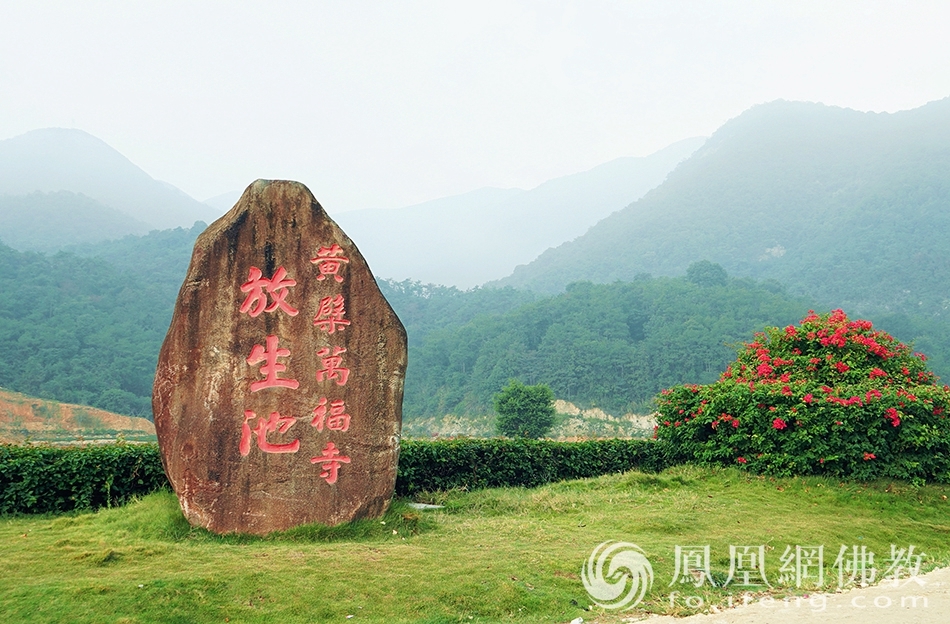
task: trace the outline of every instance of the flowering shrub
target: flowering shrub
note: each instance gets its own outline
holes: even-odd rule
[[[671,459],[741,466],[753,471],[784,476],[818,474],[856,479],[897,478],[916,482],[933,481],[950,482],[950,387],[938,384],[937,378],[925,368],[926,356],[912,351],[885,332],[874,330],[869,320],[849,320],[843,311],[835,310],[825,316],[810,312],[798,326],[765,329],[740,350],[737,360],[726,368],[717,382],[706,386],[684,385],[665,390],[656,398],[659,414],[655,437],[668,443]]]

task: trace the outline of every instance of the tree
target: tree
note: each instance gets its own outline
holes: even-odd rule
[[[553,406],[554,395],[550,387],[544,384],[528,386],[513,378],[503,390],[494,396],[494,407],[498,415],[496,427],[500,434],[512,437],[541,438],[553,427],[555,411]]]
[[[691,264],[687,269],[686,273],[686,277],[688,281],[698,286],[704,287],[713,286],[722,286],[726,285],[728,278],[727,272],[721,265],[713,263],[707,260],[702,260]]]

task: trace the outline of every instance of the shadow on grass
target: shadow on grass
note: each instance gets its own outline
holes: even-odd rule
[[[357,541],[382,541],[417,535],[435,529],[437,522],[423,511],[413,509],[405,499],[395,499],[383,518],[358,520],[331,527],[319,524],[308,524],[263,536],[235,533],[218,535],[204,529],[191,526],[181,512],[176,496],[171,491],[161,491],[139,498],[122,507],[95,512],[77,513],[52,517],[51,529],[87,524],[98,525],[103,534],[120,534],[154,540],[176,542],[190,541],[229,544],[244,544],[273,542],[323,543]]]

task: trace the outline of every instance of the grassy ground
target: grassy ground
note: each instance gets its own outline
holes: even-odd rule
[[[608,539],[635,542],[648,554],[656,576],[651,593],[638,608],[653,612],[685,614],[693,611],[669,596],[672,590],[703,596],[705,605],[725,601],[738,589],[671,587],[675,545],[710,545],[713,574],[722,581],[729,568],[729,545],[765,545],[767,572],[776,573],[786,545],[824,545],[827,577],[840,544],[864,546],[877,554],[876,565],[881,568],[893,544],[926,552],[924,569],[950,564],[950,486],[912,487],[900,484],[844,484],[824,479],[772,480],[734,471],[679,467],[657,475],[634,473],[556,484],[532,490],[509,489],[433,494],[425,502],[445,504],[441,511],[415,511],[399,500],[385,518],[333,528],[305,527],[272,537],[216,536],[187,526],[171,493],[154,494],[123,508],[59,517],[9,517],[0,519],[0,610],[4,622],[353,622],[568,622],[580,616],[586,621],[618,622],[638,612],[605,612],[592,604],[580,580],[580,568],[595,547]]]

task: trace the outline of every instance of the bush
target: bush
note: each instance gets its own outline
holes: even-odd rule
[[[850,321],[841,309],[820,316],[812,312],[796,327],[768,328],[740,350],[737,360],[726,369],[717,382],[706,386],[684,385],[662,391],[656,400],[659,412],[656,438],[668,442],[673,460],[743,466],[750,470],[781,476],[819,474],[856,479],[895,478],[917,482],[930,481],[950,482],[950,421],[946,420],[950,399],[950,387],[938,385],[936,376],[926,370],[925,357],[863,320]]]
[[[397,495],[410,495],[419,492],[461,488],[469,490],[490,487],[532,487],[559,480],[588,477],[634,469],[660,471],[667,465],[657,443],[647,440],[605,440],[571,443],[517,439],[497,439],[461,439],[437,441],[402,441],[396,487]],[[56,448],[0,445],[0,513],[38,513],[88,510],[122,504],[134,496],[169,487],[163,470],[157,445],[116,444],[102,446]]]
[[[534,487],[555,481],[591,477],[635,469],[657,472],[668,466],[662,446],[650,440],[630,440],[614,439],[578,442],[562,442],[522,439],[462,439],[439,441],[402,441],[396,489],[398,495],[411,495],[417,492],[462,488],[469,490],[494,487]]]
[[[122,504],[134,496],[145,494],[168,486],[162,466],[157,445],[112,444],[111,445],[61,448],[56,447],[0,445],[0,513],[41,513],[91,509]]]
[[[499,433],[510,437],[541,438],[550,430],[554,422],[555,410],[553,406],[555,396],[549,386],[543,384],[528,386],[512,379],[502,391],[494,396],[494,408],[498,415],[497,428]]]

